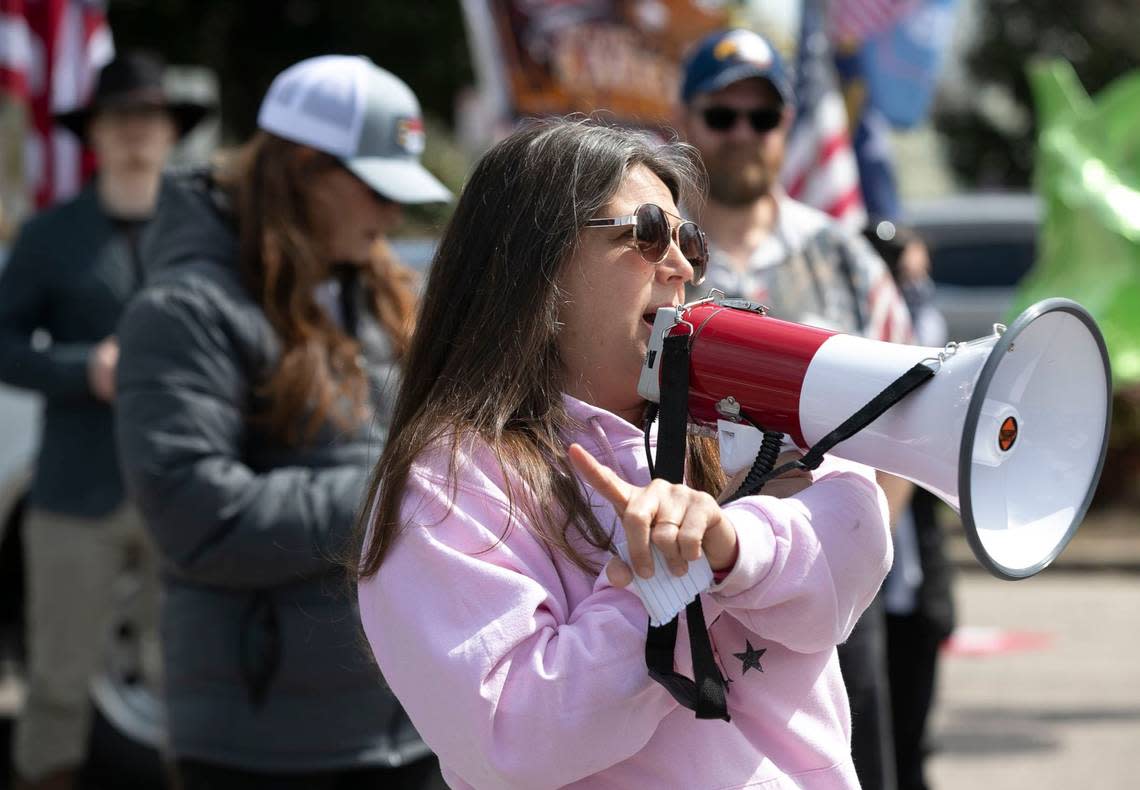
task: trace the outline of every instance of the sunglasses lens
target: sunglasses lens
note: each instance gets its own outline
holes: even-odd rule
[[[755,132],[762,134],[773,130],[779,125],[782,119],[782,111],[772,108],[754,110],[748,113],[749,122]]]
[[[749,110],[739,110],[729,107],[718,106],[707,108],[701,113],[705,124],[712,131],[725,132],[731,130],[735,125],[740,114],[746,116],[753,131],[759,134],[764,134],[778,127],[782,119],[782,109],[769,107]]]
[[[706,275],[709,256],[707,241],[703,232],[694,222],[683,222],[678,229],[678,240],[679,248],[694,270],[693,285],[700,285]]]
[[[716,131],[726,131],[730,129],[735,125],[738,113],[734,109],[727,107],[711,107],[703,110],[703,119],[706,126],[710,129]]]
[[[667,253],[670,242],[670,226],[664,211],[659,207],[653,204],[644,204],[638,208],[636,215],[635,240],[640,253],[648,261],[654,263],[660,262]]]

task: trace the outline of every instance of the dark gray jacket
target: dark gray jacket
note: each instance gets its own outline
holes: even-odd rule
[[[284,445],[252,421],[258,389],[274,369],[281,351],[278,336],[242,286],[236,268],[236,242],[226,217],[198,180],[194,208],[161,229],[156,276],[130,306],[120,326],[121,357],[118,374],[117,433],[127,484],[161,550],[166,585],[162,624],[171,746],[175,756],[228,764],[252,770],[308,771],[406,762],[428,753],[375,668],[361,632],[354,596],[340,567],[367,476],[383,444],[396,375],[385,333],[360,309],[359,332],[378,416],[358,430],[346,432],[326,423],[313,442],[301,448]],[[353,290],[355,302],[363,308],[363,294]]]
[[[0,276],[0,382],[43,394],[45,411],[42,437],[30,500],[35,507],[67,515],[95,518],[108,514],[124,500],[124,491],[116,455],[111,407],[90,393],[87,375],[87,356],[95,344],[113,334],[126,304],[142,283],[142,270],[126,237],[103,212],[93,184],[71,200],[33,217],[22,227]],[[156,212],[176,211],[176,195],[169,180],[164,180]],[[138,244],[146,244],[153,232],[153,222],[142,228]],[[33,342],[36,331],[46,332],[51,342],[46,347]]]

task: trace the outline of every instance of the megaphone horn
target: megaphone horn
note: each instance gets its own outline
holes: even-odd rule
[[[1071,539],[1088,509],[1104,463],[1110,419],[1111,377],[1105,343],[1092,317],[1081,305],[1066,299],[1049,299],[1030,306],[1007,328],[997,325],[993,335],[940,348],[892,344],[779,320],[749,301],[714,297],[689,304],[658,310],[639,385],[641,396],[658,403],[663,338],[679,331],[690,332],[689,417],[695,424],[720,431],[724,467],[732,473],[750,463],[760,445],[760,430],[781,431],[805,449],[819,441],[917,363],[927,361],[936,369],[935,375],[855,435],[833,448],[831,453],[907,479],[937,495],[959,513],[971,547],[981,564],[1000,578],[1019,579],[1034,575],[1051,563]]]

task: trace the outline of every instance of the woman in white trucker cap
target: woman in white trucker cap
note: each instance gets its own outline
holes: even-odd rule
[[[204,788],[442,788],[437,763],[370,661],[342,563],[370,467],[383,447],[400,365],[408,345],[415,301],[411,273],[394,259],[384,236],[400,220],[400,204],[448,201],[452,195],[419,163],[424,134],[418,102],[404,82],[362,57],[328,56],[304,60],[277,76],[261,106],[258,133],[230,160],[185,179],[183,212],[159,229],[148,267],[158,272],[128,310],[121,326],[116,429],[128,485],[163,555],[165,590],[162,630],[170,748],[181,790]]]

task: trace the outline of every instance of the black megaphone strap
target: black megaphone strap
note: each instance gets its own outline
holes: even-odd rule
[[[674,670],[674,655],[678,624],[677,618],[660,627],[649,626],[645,654],[650,677],[665,687],[680,704],[694,711],[698,719],[715,719],[730,720],[726,703],[727,684],[716,663],[707,629],[699,594],[686,608],[686,612],[694,679],[689,679]],[[689,359],[689,334],[664,338],[661,366],[661,389],[658,440],[654,476],[672,483],[684,483],[688,411]]]
[[[803,457],[775,468],[762,477],[756,484],[760,485],[793,469],[815,470],[822,462],[825,454],[837,445],[865,428],[911,392],[934,376],[936,371],[923,361],[917,363],[894,381],[839,426],[814,444]]]

